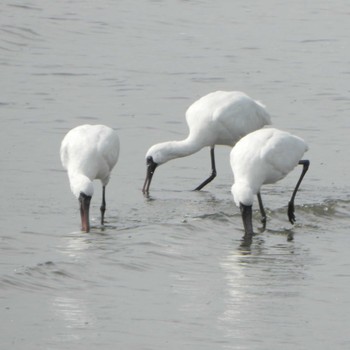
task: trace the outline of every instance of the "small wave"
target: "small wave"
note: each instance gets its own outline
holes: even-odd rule
[[[62,288],[64,286],[67,279],[71,280],[77,278],[75,276],[64,269],[60,268],[52,261],[46,261],[48,262],[40,263],[33,267],[24,266],[15,270],[14,275],[10,276],[6,275],[0,279],[0,284],[4,289],[8,288],[12,289],[15,288],[28,291],[49,290]]]
[[[1,28],[0,29],[3,32],[10,35],[15,36],[22,39],[34,40],[37,38],[35,37],[40,37],[40,35],[32,29],[23,27],[8,25],[6,25]]]
[[[336,199],[327,199],[318,203],[308,203],[299,205],[295,205],[295,211],[296,221],[294,225],[290,224],[288,217],[288,206],[284,206],[276,208],[271,208],[265,207],[267,218],[266,228],[264,231],[260,222],[261,216],[258,206],[254,204],[253,213],[253,226],[257,232],[267,232],[275,234],[286,234],[291,237],[296,232],[300,230],[304,232],[313,232],[318,233],[322,231],[330,229],[330,227],[342,230],[343,227],[347,227],[350,214],[350,200]],[[209,229],[214,227],[218,229],[222,229],[226,230],[227,226],[233,226],[237,229],[242,228],[240,211],[237,207],[236,210],[231,212],[221,211],[192,216],[187,216],[184,222],[193,224],[196,228]]]
[[[227,223],[231,221],[231,216],[224,212],[220,211],[219,212],[200,215],[193,217],[192,219],[196,220],[200,219],[201,220],[207,220],[219,222],[223,223]]]
[[[29,5],[19,4],[8,4],[7,6],[11,7],[18,8],[26,10],[43,11],[42,10],[41,8]]]
[[[81,77],[88,76],[92,76],[95,74],[87,73],[88,72],[80,73],[63,71],[61,72],[55,72],[41,73],[43,72],[37,73],[32,73],[32,76],[50,76],[67,77]]]
[[[295,213],[302,213],[319,218],[332,218],[336,217],[343,218],[349,218],[350,214],[350,200],[331,199],[327,199],[323,202],[298,205],[295,205]],[[285,213],[288,207],[284,207],[276,210],[276,213]],[[270,211],[270,214],[273,214],[273,211]]]

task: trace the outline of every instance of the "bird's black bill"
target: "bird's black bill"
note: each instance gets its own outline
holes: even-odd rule
[[[147,158],[147,165],[146,178],[143,187],[142,191],[144,194],[148,194],[153,175],[158,164],[153,161],[152,157],[148,157],[150,158]]]
[[[245,232],[245,236],[251,236],[255,233],[253,232],[252,217],[252,206],[249,206],[243,205],[241,202],[240,207],[241,212],[244,228]]]
[[[90,231],[89,216],[89,211],[91,199],[91,196],[88,196],[83,193],[81,193],[79,197],[80,206],[81,222],[82,227],[82,231],[88,232]]]

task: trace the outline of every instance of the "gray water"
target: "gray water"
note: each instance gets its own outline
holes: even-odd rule
[[[0,301],[1,349],[209,349],[349,349],[350,261],[348,250],[350,243],[349,147],[350,9],[347,1],[295,1],[287,5],[279,1],[174,1],[107,1],[27,1],[5,0],[1,2],[0,47],[1,90],[0,103],[0,172],[1,176]],[[144,198],[141,191],[145,175],[145,153],[152,144],[162,141],[185,138],[187,131],[184,114],[189,105],[204,94],[218,89],[243,91],[266,105],[276,127],[290,131],[304,138],[311,148],[305,156],[312,163],[296,199],[297,223],[292,227],[287,220],[287,204],[301,169],[297,169],[277,185],[265,187],[262,192],[268,215],[267,230],[256,235],[250,248],[242,245],[242,221],[231,195],[232,176],[229,164],[229,148],[216,147],[218,177],[201,192],[191,192],[210,172],[209,150],[204,149],[193,156],[169,162],[158,169],[153,179],[150,198]],[[83,123],[102,123],[117,129],[121,142],[121,155],[107,189],[107,225],[103,228],[99,226],[100,184],[96,182],[91,211],[92,230],[88,235],[79,231],[78,203],[70,191],[67,177],[61,166],[58,154],[61,140],[69,129]],[[259,233],[259,214],[255,202],[254,225]]]

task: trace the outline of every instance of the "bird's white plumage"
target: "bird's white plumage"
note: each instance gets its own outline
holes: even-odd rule
[[[67,170],[72,192],[78,198],[81,192],[91,197],[93,194],[93,188],[92,181],[96,179],[101,180],[103,186],[107,185],[109,180],[111,171],[117,162],[119,155],[119,139],[117,133],[112,129],[103,125],[81,125],[69,131],[64,138],[61,144],[60,154],[63,167]]]
[[[189,135],[185,140],[179,141],[170,141],[157,144],[151,147],[146,154],[146,158],[151,156],[156,164],[162,164],[172,159],[187,156],[194,153],[207,146],[222,145],[232,146],[243,136],[250,132],[263,127],[264,125],[271,124],[271,120],[269,115],[262,104],[254,100],[242,92],[234,91],[216,91],[204,96],[192,104],[188,109],[186,113],[186,119],[189,129]]]
[[[254,196],[259,192],[262,185],[277,182],[283,178],[297,166],[299,161],[308,149],[308,147],[304,140],[287,132],[272,128],[266,128],[252,132],[241,139],[232,150],[230,156],[231,167],[234,175],[234,183],[232,187],[232,193],[237,207],[241,203],[245,205],[252,205]]]

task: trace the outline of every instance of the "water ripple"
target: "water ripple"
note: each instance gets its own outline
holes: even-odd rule
[[[57,264],[51,261],[46,261],[46,262],[38,264],[34,266],[25,266],[17,268],[12,276],[8,275],[3,276],[0,281],[0,285],[5,289],[18,289],[30,291],[61,289],[68,284],[72,285],[72,281],[75,282],[80,279],[77,275],[70,272],[67,269],[57,266]],[[72,270],[76,271],[76,265]]]

